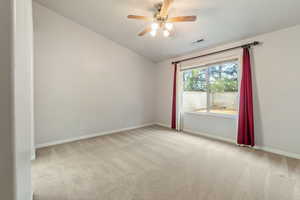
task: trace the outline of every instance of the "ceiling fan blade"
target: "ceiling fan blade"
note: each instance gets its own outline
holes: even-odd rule
[[[168,22],[192,22],[197,20],[197,16],[179,16],[177,17],[173,17],[168,19]]]
[[[147,27],[143,30],[143,31],[138,34],[138,36],[144,36],[146,33],[151,32],[151,27],[149,26]]]
[[[153,21],[153,19],[149,17],[144,16],[132,15],[128,15],[128,19],[133,19],[142,20],[149,21]]]
[[[161,8],[159,16],[160,15],[162,17],[164,17],[168,15],[168,10],[173,2],[175,0],[164,0],[164,1]]]

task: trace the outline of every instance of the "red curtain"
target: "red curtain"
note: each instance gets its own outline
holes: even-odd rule
[[[175,62],[174,66],[174,70],[173,85],[173,89],[172,106],[172,112],[171,123],[171,127],[172,129],[176,129],[176,111],[177,113],[176,109],[177,105],[176,100],[177,93],[176,95],[177,87],[177,82],[176,84],[177,78],[177,65]]]
[[[238,144],[251,146],[255,146],[254,131],[253,101],[252,88],[251,66],[250,59],[249,48],[244,48],[243,51],[243,62],[242,77],[241,81],[240,98],[239,109],[238,130],[238,135],[237,140]]]

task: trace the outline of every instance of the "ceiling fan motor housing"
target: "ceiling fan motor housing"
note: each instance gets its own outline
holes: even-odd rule
[[[162,7],[163,3],[158,3],[153,6],[157,9],[158,14],[160,12]]]
[[[154,17],[157,22],[164,23],[167,21],[168,17],[168,15],[164,16],[160,16],[161,8],[162,10],[163,3],[159,3],[155,5],[156,10],[157,9],[154,15]]]

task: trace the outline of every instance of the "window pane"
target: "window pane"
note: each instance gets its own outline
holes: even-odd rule
[[[183,111],[188,112],[193,112],[206,111],[207,107],[207,68],[198,68],[196,69],[189,70],[183,72]]]
[[[238,93],[238,66],[237,62],[230,62],[214,65],[209,68],[209,111],[215,113],[232,114],[236,114],[238,105],[237,99]]]

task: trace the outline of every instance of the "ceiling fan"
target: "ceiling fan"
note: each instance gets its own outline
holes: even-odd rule
[[[192,22],[197,20],[197,16],[185,16],[169,17],[168,11],[170,7],[174,0],[164,0],[164,2],[156,5],[156,11],[153,17],[142,16],[134,15],[128,15],[128,18],[131,19],[143,20],[148,22],[152,22],[152,24],[148,25],[143,31],[138,34],[139,36],[143,36],[147,33],[150,33],[151,36],[155,37],[159,28],[163,30],[163,34],[166,38],[170,36],[170,31],[172,31],[174,22]]]

